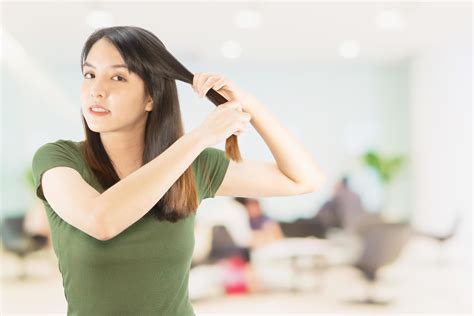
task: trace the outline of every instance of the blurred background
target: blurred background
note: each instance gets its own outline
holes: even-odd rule
[[[222,197],[203,200],[198,211],[195,249],[189,287],[191,300],[197,314],[322,313],[471,313],[472,279],[472,183],[472,2],[299,2],[134,2],[90,1],[36,2],[2,1],[1,8],[2,81],[1,155],[2,275],[2,314],[66,314],[67,305],[42,203],[34,194],[30,168],[33,153],[42,144],[60,139],[83,140],[79,93],[81,80],[80,52],[87,37],[97,28],[116,25],[136,25],[152,31],[191,72],[222,73],[261,100],[282,123],[310,150],[328,177],[327,185],[319,192],[297,196],[253,199]],[[188,84],[177,81],[186,132],[198,126],[215,107],[208,99],[200,99]],[[271,153],[257,132],[251,127],[238,139],[242,155],[248,159],[273,161]]]

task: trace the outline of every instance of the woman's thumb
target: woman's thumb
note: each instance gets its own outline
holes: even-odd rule
[[[235,100],[231,100],[233,101],[229,101],[223,104],[224,106],[238,110],[242,112],[242,105],[239,101]]]

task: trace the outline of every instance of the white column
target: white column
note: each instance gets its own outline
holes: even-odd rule
[[[450,43],[442,47],[434,47],[423,52],[414,60],[412,71],[412,96],[411,119],[412,159],[414,176],[413,191],[415,214],[415,225],[420,228],[441,233],[448,230],[457,211],[464,214],[459,237],[466,241],[471,239],[472,185],[471,181],[472,169],[472,94],[472,50],[470,41],[463,43]]]

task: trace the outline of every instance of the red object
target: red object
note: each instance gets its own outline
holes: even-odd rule
[[[232,257],[221,261],[225,268],[224,281],[224,287],[227,294],[232,294],[247,293],[247,288],[245,282],[245,262],[239,257]]]

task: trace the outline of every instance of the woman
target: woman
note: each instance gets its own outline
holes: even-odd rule
[[[194,243],[194,228],[195,212],[202,199],[218,196],[275,196],[300,194],[318,190],[323,181],[323,175],[311,157],[253,96],[243,91],[224,76],[196,73],[189,82],[168,54],[162,42],[152,33],[139,27],[118,26],[96,30],[86,41],[81,56],[83,80],[80,92],[86,140],[78,142],[63,139],[42,145],[34,155],[32,164],[37,194],[44,202],[51,230],[53,246],[58,259],[68,306],[68,315],[195,315],[188,296],[188,277]],[[202,97],[213,89],[229,101],[217,107],[202,124],[188,133],[184,134],[175,79],[185,81]],[[268,144],[278,163],[230,160],[224,151],[210,147],[234,135],[239,135],[251,118],[253,125]]]

